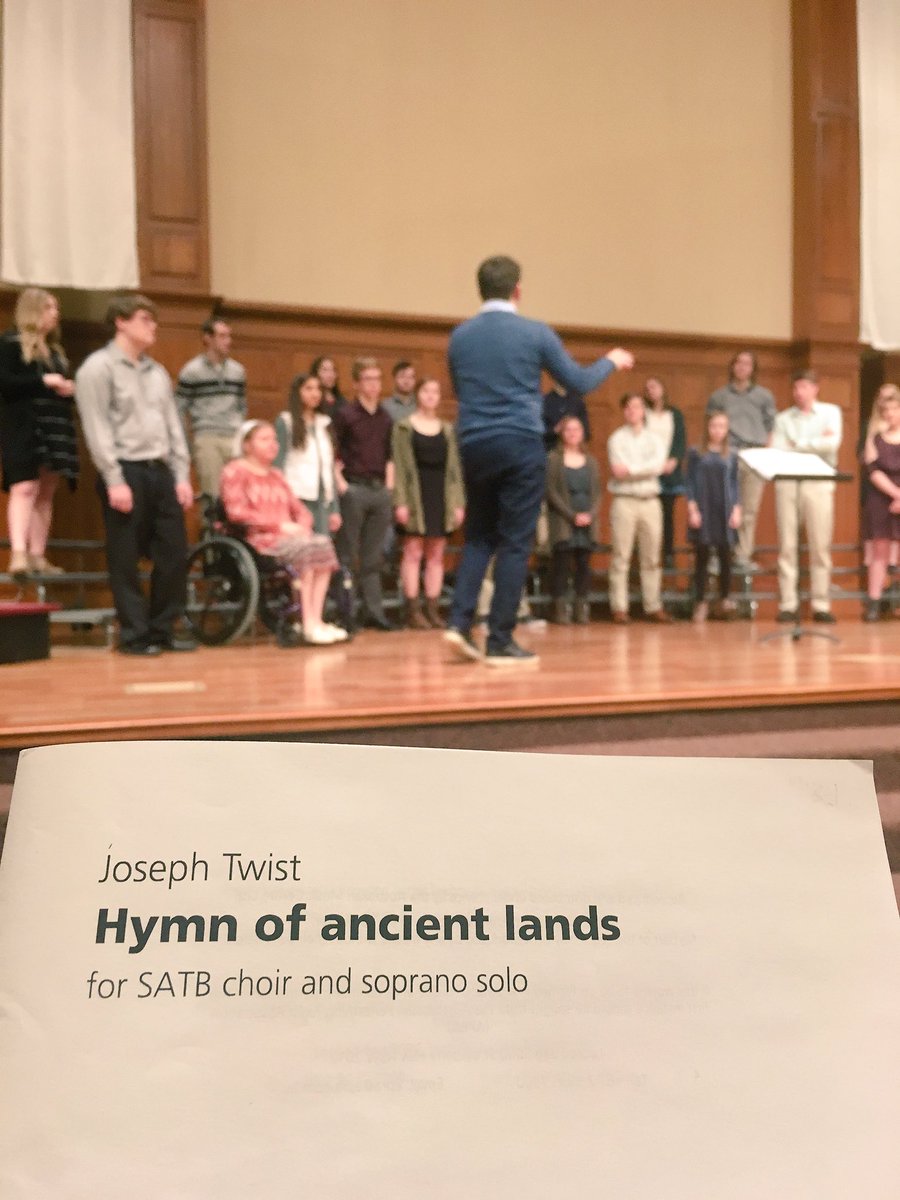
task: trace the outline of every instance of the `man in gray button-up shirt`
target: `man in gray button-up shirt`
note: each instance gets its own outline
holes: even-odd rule
[[[740,351],[731,361],[729,383],[712,394],[707,405],[707,416],[715,411],[724,412],[729,419],[729,443],[736,452],[747,448],[771,445],[776,411],[774,397],[770,391],[756,383],[757,360],[753,351]],[[739,459],[738,468],[742,523],[738,533],[738,543],[735,565],[746,570],[752,569],[756,524],[765,482]]]
[[[175,639],[172,628],[184,610],[187,543],[182,510],[190,507],[193,499],[189,475],[189,454],[167,371],[145,353],[156,341],[156,307],[144,296],[131,296],[113,300],[106,317],[115,333],[108,345],[89,356],[76,375],[76,400],[89,450],[100,477],[98,483],[106,529],[108,570],[120,627],[120,651],[131,654],[154,655],[165,649],[193,649],[190,639]],[[149,607],[144,597],[139,575],[139,561],[144,556],[153,560]]]

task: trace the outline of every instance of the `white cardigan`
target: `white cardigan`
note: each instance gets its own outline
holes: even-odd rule
[[[284,461],[283,472],[294,495],[306,502],[316,501],[319,497],[320,479],[326,503],[331,504],[335,496],[334,449],[328,428],[331,423],[329,416],[317,413],[308,432],[305,446],[301,449],[290,444]],[[279,416],[287,431],[289,442],[292,438],[293,429],[290,411],[284,411]]]

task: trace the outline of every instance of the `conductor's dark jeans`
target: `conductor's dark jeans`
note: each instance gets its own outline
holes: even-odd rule
[[[488,651],[503,649],[511,640],[545,486],[546,459],[542,436],[504,434],[464,443],[460,449],[466,488],[465,540],[457,574],[449,625],[467,633],[471,627],[482,582],[491,558],[495,556],[494,592],[488,619]]]

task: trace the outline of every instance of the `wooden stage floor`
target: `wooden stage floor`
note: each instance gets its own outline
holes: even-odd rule
[[[0,747],[11,749],[61,742],[119,739],[285,735],[347,730],[623,714],[894,700],[900,698],[900,619],[869,625],[848,618],[833,628],[838,644],[814,637],[760,644],[760,637],[782,627],[763,621],[695,626],[684,622],[660,629],[637,621],[625,629],[599,622],[586,627],[524,628],[520,640],[541,653],[539,666],[501,669],[451,660],[439,633],[363,633],[347,646],[285,651],[264,640],[147,660],[129,658],[99,647],[55,646],[50,661],[0,666]]]

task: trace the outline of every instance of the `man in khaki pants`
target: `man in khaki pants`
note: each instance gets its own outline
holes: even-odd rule
[[[635,542],[638,546],[640,566],[642,603],[648,620],[667,624],[671,619],[661,606],[661,572],[662,510],[659,498],[659,477],[667,458],[668,448],[646,428],[646,409],[643,398],[637,392],[624,395],[620,403],[625,423],[609,437],[608,446],[611,477],[608,487],[613,496],[610,516],[612,532],[612,559],[609,574],[609,600],[613,623],[628,624],[628,575]]]
[[[779,622],[794,622],[798,617],[799,603],[797,587],[799,536],[801,521],[805,530],[809,554],[811,603],[814,621],[834,624],[835,618],[830,610],[831,552],[833,529],[835,482],[829,479],[776,480],[776,509],[778,530]],[[836,467],[842,432],[842,417],[840,407],[818,401],[819,386],[815,372],[806,369],[793,377],[793,406],[777,415],[774,428],[773,445],[778,448],[818,455],[832,467]]]

